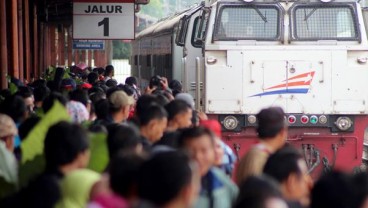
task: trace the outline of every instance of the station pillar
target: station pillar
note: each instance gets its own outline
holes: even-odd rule
[[[6,15],[6,1],[0,1],[0,42],[1,48],[0,52],[1,56],[0,67],[0,89],[4,89],[7,88],[7,79],[6,79],[8,64],[8,60],[7,41],[7,36]]]

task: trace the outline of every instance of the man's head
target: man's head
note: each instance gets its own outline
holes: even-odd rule
[[[116,123],[119,123],[126,120],[129,116],[130,108],[134,103],[135,102],[133,97],[127,95],[124,91],[120,90],[118,90],[114,92],[108,97],[110,112],[114,119]]]
[[[105,84],[106,84],[106,86],[110,88],[115,87],[117,87],[118,84],[116,80],[114,79],[110,79],[108,80],[107,80]]]
[[[118,152],[122,151],[139,152],[142,148],[139,138],[139,132],[138,132],[133,128],[129,126],[125,125],[117,124],[111,124],[107,126],[108,133],[107,142],[109,154],[110,158],[113,158]]]
[[[311,204],[310,208],[337,208],[335,207],[344,208],[348,208],[352,207],[357,208],[360,206],[354,204],[354,189],[351,179],[348,175],[342,172],[337,171],[333,171],[324,175],[318,180],[313,188],[311,195]],[[362,206],[361,208],[366,208]]]
[[[67,122],[59,122],[50,128],[47,133],[44,143],[44,152],[46,163],[46,167],[50,169],[57,169],[63,172],[63,167],[69,166],[68,170],[80,168],[84,168],[87,164],[89,159],[89,150],[88,152],[89,145],[86,131],[80,126],[76,124],[72,124]]]
[[[88,83],[92,84],[93,85],[97,83],[98,79],[98,74],[94,72],[90,72],[92,73],[89,73],[87,77]]]
[[[136,77],[130,76],[132,77],[127,77],[125,81],[125,84],[134,87],[132,86],[137,86],[137,81]]]
[[[50,89],[45,86],[42,85],[34,89],[34,93],[35,105],[37,105],[37,107],[42,107],[42,103],[50,93]]]
[[[109,166],[110,186],[113,191],[122,197],[126,199],[133,199],[137,197],[137,193],[138,179],[139,171],[141,167],[146,159],[142,156],[137,154],[120,152],[113,157]]]
[[[70,100],[75,101],[77,101],[83,104],[87,109],[90,114],[91,110],[91,100],[89,98],[87,91],[82,89],[77,89],[70,92],[69,95]]]
[[[257,118],[258,124],[257,129],[258,135],[261,140],[273,140],[278,141],[278,148],[282,147],[285,143],[285,139],[287,135],[287,127],[285,123],[285,115],[283,110],[279,107],[272,107],[264,109],[263,109],[257,114]]]
[[[23,98],[24,101],[26,105],[27,111],[27,118],[32,112],[33,114],[34,106],[34,98],[33,91],[28,87],[23,86],[18,88],[18,92],[15,94]]]
[[[189,159],[184,153],[176,151],[169,151],[156,154],[150,159],[144,163],[139,173],[138,188],[138,192],[140,197],[151,202],[155,205],[163,208],[169,204],[173,207],[191,207],[198,194],[200,182],[200,178],[196,164]]]
[[[192,128],[184,129],[181,134],[179,138],[179,147],[189,152],[190,155],[198,162],[201,176],[203,176],[207,174],[210,168],[214,165],[215,159],[215,142],[214,137],[212,133],[209,129],[201,127],[194,127]]]
[[[114,75],[114,67],[111,65],[107,65],[105,68],[105,77],[113,77]]]
[[[13,95],[8,97],[1,103],[0,108],[0,113],[6,114],[7,115],[11,117],[15,123],[20,123],[25,120],[25,119],[27,116],[27,107],[23,98],[17,95]]]
[[[284,208],[288,207],[284,200],[283,201],[282,195],[277,184],[273,179],[266,176],[249,176],[245,181],[240,184],[240,192],[238,196],[237,200],[233,208],[245,208],[243,207],[252,208]]]
[[[298,201],[302,203],[308,202],[311,186],[312,188],[312,181],[310,176],[308,173],[308,169],[302,155],[298,151],[291,147],[283,147],[270,156],[265,165],[264,169],[264,173],[268,175],[273,178],[280,183],[283,194],[286,199],[292,201]]]
[[[156,142],[162,137],[165,130],[167,126],[167,113],[163,107],[156,105],[152,105],[143,111],[139,116],[139,118],[141,133],[144,136],[150,141],[153,143]]]
[[[174,100],[165,106],[165,108],[168,113],[168,125],[176,128],[177,129],[187,128],[191,126],[192,124],[191,120],[192,118],[192,110],[190,106],[185,102],[180,100]]]
[[[53,92],[47,97],[46,97],[42,105],[43,112],[46,113],[53,107],[55,101],[57,101],[64,106],[66,106],[68,100],[60,93],[58,92]]]
[[[135,111],[136,117],[137,115],[139,119],[139,116],[145,112],[150,106],[154,104],[154,105],[158,105],[158,101],[159,102],[156,96],[150,95],[145,94],[145,95],[140,96],[136,103]]]

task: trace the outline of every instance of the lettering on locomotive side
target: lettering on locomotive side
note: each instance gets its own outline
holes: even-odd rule
[[[94,14],[113,13],[123,13],[122,10],[122,6],[120,5],[88,5],[87,9],[83,11],[88,14]]]

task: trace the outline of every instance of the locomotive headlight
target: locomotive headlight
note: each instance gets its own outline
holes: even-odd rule
[[[251,115],[248,117],[248,122],[251,124],[255,124],[257,120],[256,117],[257,116]]]
[[[348,117],[340,117],[336,120],[335,124],[337,128],[343,131],[345,131],[349,129],[352,125],[352,120]]]
[[[228,116],[224,118],[223,122],[223,126],[228,130],[233,130],[237,128],[239,122],[236,117],[232,116]]]
[[[319,118],[319,122],[322,124],[326,124],[327,122],[327,117],[325,115],[321,115]]]
[[[318,117],[314,115],[310,117],[310,123],[313,124],[317,124],[318,122]]]

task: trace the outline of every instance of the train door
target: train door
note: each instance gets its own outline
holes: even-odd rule
[[[185,16],[181,18],[177,32],[175,43],[178,45],[183,47],[182,67],[181,80],[183,84],[184,91],[192,94],[194,98],[197,87],[196,80],[196,60],[197,56],[200,60],[200,63],[203,63],[202,45],[195,41],[196,39],[196,32],[201,22],[201,10],[202,6],[198,6],[188,12]],[[203,89],[203,82],[200,82],[201,89]],[[201,77],[203,78],[203,71],[202,69]],[[203,69],[203,64],[201,64],[201,68]]]

